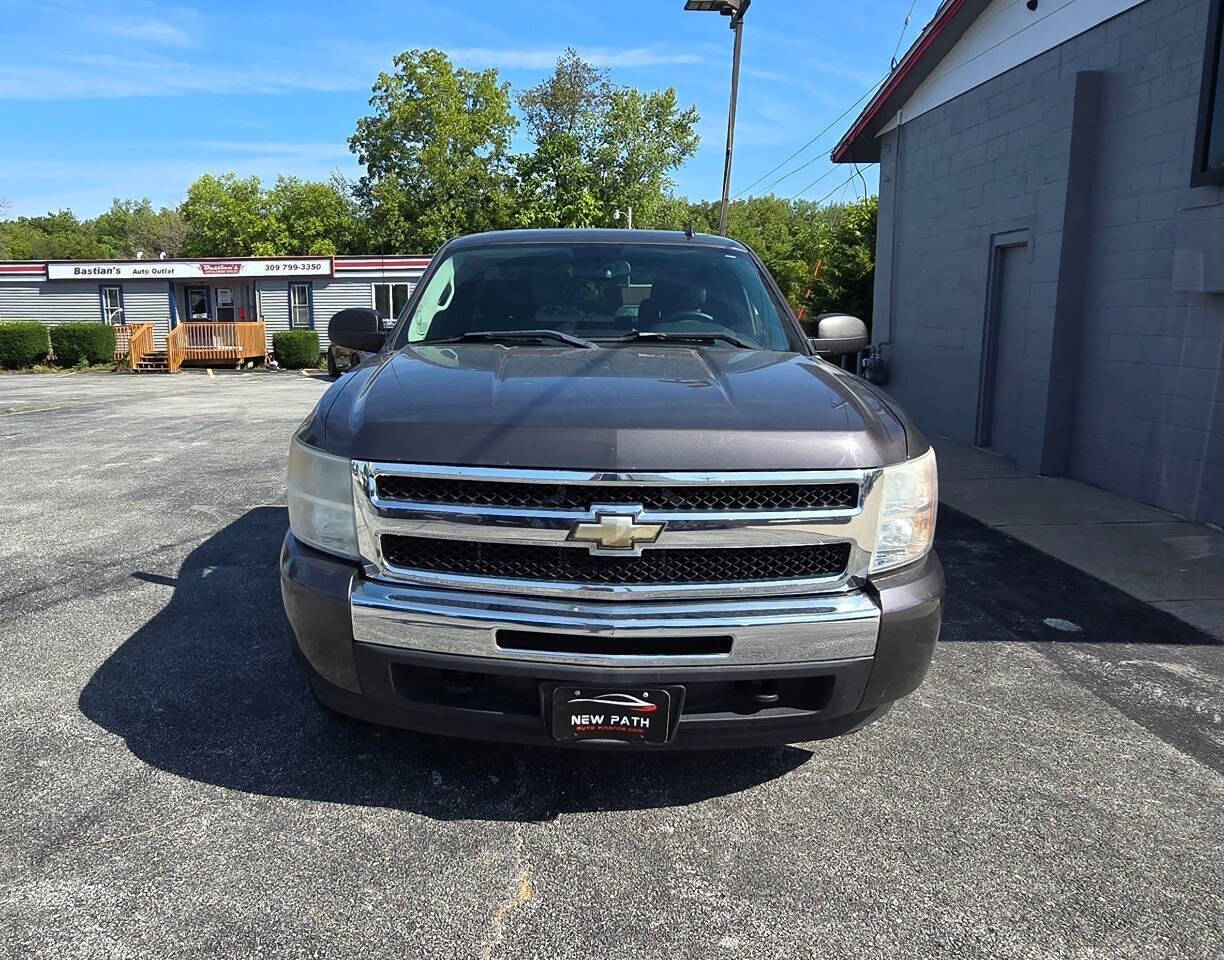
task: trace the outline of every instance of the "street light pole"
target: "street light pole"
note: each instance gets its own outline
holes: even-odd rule
[[[727,232],[733,150],[743,23],[743,18],[753,0],[686,0],[685,10],[717,13],[730,17],[734,40],[730,100],[728,114],[728,126],[720,212],[719,233],[725,237]]]
[[[748,4],[746,2],[737,13],[732,15],[731,26],[734,32],[733,58],[726,147],[719,227],[720,236],[727,236],[728,219],[737,99],[743,22],[743,15]]]

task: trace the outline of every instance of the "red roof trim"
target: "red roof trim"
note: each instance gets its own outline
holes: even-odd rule
[[[852,143],[859,138],[896,90],[955,16],[970,0],[951,0],[909,51],[881,89],[877,92],[846,135],[841,140],[835,148],[832,157],[833,162],[841,162]]]
[[[372,260],[336,260],[336,269],[374,269],[388,267],[423,267],[428,265],[430,261],[428,258],[404,258],[400,259]]]

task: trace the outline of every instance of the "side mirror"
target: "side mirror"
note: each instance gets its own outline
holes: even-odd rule
[[[865,349],[869,343],[868,331],[862,320],[846,314],[828,313],[816,318],[816,337],[809,340],[814,351],[819,355],[836,357],[851,354],[855,354]]]
[[[371,308],[349,308],[340,311],[333,315],[328,324],[328,337],[332,344],[347,348],[367,352],[377,352],[382,348],[384,341],[384,331],[378,312]]]

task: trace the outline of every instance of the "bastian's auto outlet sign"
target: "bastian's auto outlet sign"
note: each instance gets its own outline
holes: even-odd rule
[[[48,280],[98,280],[165,279],[227,277],[262,277],[333,276],[333,262],[329,257],[304,257],[300,258],[282,258],[230,260],[150,260],[47,263]]]

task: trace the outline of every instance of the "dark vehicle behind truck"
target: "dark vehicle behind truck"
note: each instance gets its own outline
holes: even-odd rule
[[[352,310],[334,319],[329,338],[343,348],[375,354],[331,386],[293,438],[289,456],[289,530],[281,555],[282,591],[297,650],[318,700],[340,713],[437,734],[569,746],[716,747],[796,742],[846,733],[875,718],[922,682],[938,635],[945,581],[932,545],[937,496],[934,452],[907,416],[880,391],[822,358],[861,351],[867,332],[853,317],[823,318],[815,341],[806,339],[775,283],[750,249],[721,237],[622,231],[518,231],[461,237],[441,249],[389,333]]]

